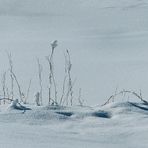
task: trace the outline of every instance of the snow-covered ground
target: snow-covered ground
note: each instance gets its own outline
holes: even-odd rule
[[[58,46],[55,52],[55,65],[56,81],[58,84],[58,96],[60,96],[61,90],[60,84],[62,83],[64,70],[64,58],[63,53],[66,48],[70,50],[73,67],[73,81],[76,77],[76,83],[74,87],[76,99],[78,96],[78,90],[82,87],[82,97],[85,101],[85,105],[92,106],[101,104],[117,89],[130,89],[138,91],[141,89],[144,99],[148,98],[148,59],[147,61],[148,53],[147,49],[148,45],[147,39],[148,37],[148,4],[147,0],[24,0],[0,0],[0,74],[8,70],[9,66],[6,52],[11,52],[13,57],[14,69],[24,93],[27,91],[29,80],[32,79],[32,83],[29,98],[30,104],[34,99],[34,95],[39,89],[36,58],[39,57],[43,67],[43,95],[44,105],[46,105],[48,93],[47,84],[48,74],[47,76],[48,66],[45,58],[50,52],[50,43],[54,40],[58,40]],[[81,108],[77,107],[65,110],[73,116],[65,116],[45,107],[38,107],[28,106],[33,109],[25,112],[11,109],[6,106],[4,107],[0,106],[0,147],[6,148],[15,147],[35,147],[39,148],[44,147],[64,148],[75,147],[85,148],[96,147],[101,147],[106,148],[111,147],[148,148],[147,139],[148,132],[147,119],[147,106],[140,108],[129,103],[112,104],[104,107]],[[95,117],[99,110],[104,111],[110,118]],[[137,105],[143,107],[142,103]],[[15,96],[17,97],[17,90]]]
[[[76,148],[74,147],[83,148],[88,148],[92,147],[95,148],[100,147],[104,148],[113,147],[117,148],[119,147],[123,148],[127,147],[132,148],[145,148],[148,146],[147,139],[148,128],[147,124],[148,120],[148,106],[141,103],[122,102],[120,103],[112,103],[103,107],[84,107],[62,108],[54,109],[46,107],[40,107],[28,106],[33,109],[25,112],[19,110],[15,110],[8,106],[1,109],[0,116],[0,147],[7,148],[13,147],[20,148],[20,147],[24,148],[26,147],[31,148],[35,147],[39,148],[43,147],[64,148]]]

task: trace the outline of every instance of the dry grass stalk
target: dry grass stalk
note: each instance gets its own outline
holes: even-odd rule
[[[115,93],[115,94],[110,96],[108,100],[107,98],[107,101],[101,106],[103,106],[110,103],[112,100],[112,103],[115,98],[116,97],[120,95],[131,94],[135,96],[143,102],[148,105],[148,101],[147,101],[142,98],[142,94],[140,90],[140,94],[139,94],[134,91],[127,90],[123,90],[117,93]]]

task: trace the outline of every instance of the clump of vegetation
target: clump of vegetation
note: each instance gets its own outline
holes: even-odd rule
[[[78,93],[79,95],[77,99],[74,96],[74,91],[73,87],[75,83],[75,80],[73,80],[72,75],[72,65],[71,58],[69,50],[66,50],[64,55],[65,63],[63,81],[62,86],[60,87],[62,91],[61,95],[58,95],[57,83],[56,76],[54,69],[55,66],[54,61],[54,57],[55,51],[58,45],[58,43],[56,39],[55,41],[51,43],[51,52],[47,57],[46,55],[46,60],[48,64],[48,96],[46,97],[48,100],[48,106],[52,107],[71,106],[74,104],[74,100],[77,100],[80,106],[83,106],[84,102],[85,101],[81,99],[81,88],[80,88]],[[32,79],[30,79],[28,87],[26,93],[23,92],[17,76],[14,70],[14,67],[11,53],[7,53],[7,55],[9,63],[9,68],[7,71],[3,72],[2,77],[1,84],[2,82],[2,94],[0,100],[0,105],[3,101],[3,104],[9,103],[14,101],[18,103],[20,107],[20,103],[24,103],[24,104],[28,103],[28,101]],[[124,96],[122,97],[128,96],[127,98],[129,99],[129,95],[133,95],[145,104],[148,105],[148,101],[147,101],[143,99],[141,91],[138,93],[134,91],[128,90],[123,90],[119,92],[117,92],[117,88],[115,92],[115,93],[108,98],[106,102],[101,106],[103,106],[110,103],[110,102],[114,102],[118,95],[118,99],[119,97],[120,96]],[[36,92],[35,97],[35,102],[37,106],[42,106],[43,104],[43,84],[42,77],[43,67],[39,59],[37,57],[38,73],[39,91]],[[20,98],[18,100],[15,95],[16,93],[14,87],[17,87],[17,94]],[[7,79],[9,76],[10,84],[7,84]]]
[[[56,48],[58,45],[58,43],[56,39],[55,41],[51,43],[51,52],[47,57],[46,55],[46,60],[48,64],[48,97],[47,95],[48,101],[48,105],[51,106],[72,106],[75,98],[74,97],[74,92],[73,87],[75,83],[75,80],[74,82],[71,75],[72,71],[72,66],[70,54],[69,50],[66,50],[65,55],[64,53],[65,62],[65,66],[64,70],[65,72],[63,77],[64,77],[63,83],[61,87],[62,91],[61,97],[59,97],[59,99],[57,94],[59,93],[57,89],[56,75],[54,69],[54,68],[56,65],[54,63],[54,56]],[[22,91],[22,88],[20,84],[17,76],[15,72],[14,71],[14,67],[11,53],[7,53],[9,64],[9,70],[3,73],[2,78],[2,88],[3,94],[0,100],[0,101],[3,100],[4,105],[6,102],[6,101],[10,102],[15,100],[16,98],[14,91],[14,87],[17,86],[18,93],[19,99],[18,98],[19,103],[24,103],[25,105],[28,101],[32,80],[30,78],[29,84],[27,89],[26,94]],[[39,106],[43,105],[43,84],[42,77],[43,67],[39,59],[37,57],[38,73],[39,91],[36,92],[35,97],[35,102],[37,106]],[[80,106],[83,106],[83,100],[81,100],[81,88],[79,91],[79,95],[77,100]],[[10,78],[10,84],[7,85],[7,76],[11,77]]]
[[[144,100],[142,96],[141,90],[140,89],[140,93],[134,92],[136,91],[127,90],[123,90],[119,92],[117,92],[117,89],[114,94],[110,96],[104,104],[101,105],[103,106],[109,104],[110,102],[114,102],[117,97],[117,96],[121,96],[121,95],[125,97],[127,95],[128,97],[127,98],[129,99],[129,96],[128,95],[132,95],[139,99],[141,101],[145,104],[148,105],[148,101]]]

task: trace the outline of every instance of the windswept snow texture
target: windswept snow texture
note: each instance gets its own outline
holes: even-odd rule
[[[36,58],[40,58],[40,61],[43,66],[43,91],[44,97],[47,98],[48,92],[47,85],[48,64],[44,57],[50,54],[50,43],[54,40],[58,40],[58,46],[56,49],[54,57],[56,79],[58,90],[58,96],[61,96],[61,83],[63,82],[64,72],[64,50],[69,49],[71,54],[72,66],[72,78],[77,80],[74,87],[75,92],[74,94],[77,98],[79,88],[82,88],[82,96],[86,103],[91,105],[100,104],[114,92],[116,88],[123,89],[123,88],[137,90],[141,89],[144,97],[148,96],[147,86],[148,82],[148,62],[147,60],[148,54],[147,50],[148,44],[147,40],[148,36],[148,0],[42,0],[0,0],[0,61],[1,73],[9,68],[6,51],[11,52],[13,57],[14,69],[24,92],[25,93],[28,87],[30,78],[32,82],[29,98],[30,96],[30,101],[34,101],[34,93],[39,90],[38,78],[37,71],[38,73]],[[47,99],[43,100],[47,103]]]
[[[89,148],[91,147],[96,148],[100,147],[105,148],[109,147],[122,148],[128,147],[131,148],[147,148],[148,146],[147,140],[148,126],[147,127],[148,119],[148,106],[142,103],[128,102],[119,102],[117,103],[112,103],[102,107],[81,107],[77,106],[68,108],[68,107],[54,109],[47,107],[35,107],[30,105],[26,107],[30,107],[33,110],[29,110],[24,113],[22,110],[13,109],[5,106],[1,107],[0,116],[0,147],[7,148],[11,148],[12,146],[16,148],[32,148],[34,147],[39,148],[43,147],[46,148],[50,147],[55,148]]]

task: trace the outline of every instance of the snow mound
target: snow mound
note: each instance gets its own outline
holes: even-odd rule
[[[143,103],[127,102],[111,103],[107,105],[100,107],[83,107],[77,106],[71,107],[51,106],[39,106],[27,105],[21,106],[16,100],[6,108],[8,109],[6,110],[2,110],[1,108],[0,115],[0,122],[15,122],[27,124],[31,124],[36,125],[34,124],[44,125],[55,122],[57,123],[63,121],[61,122],[77,120],[84,121],[90,118],[98,119],[102,120],[118,118],[119,119],[124,117],[137,118],[141,115],[143,116],[148,115],[148,105],[147,105]]]
[[[100,111],[96,111],[91,114],[93,117],[97,117],[106,118],[111,118],[112,115],[111,112],[104,111],[102,110],[98,110]]]
[[[132,116],[134,114],[148,115],[148,105],[144,103],[140,102],[141,103],[133,102],[120,102],[116,103],[111,103],[102,107],[102,109],[111,113],[113,118],[113,116],[119,116],[123,115],[128,116],[128,115]]]
[[[34,147],[36,142],[40,145],[36,148],[41,147],[39,139],[43,134],[43,139],[46,138],[43,142],[49,146],[54,139],[56,139],[60,142],[67,143],[67,139],[72,140],[79,143],[78,141],[79,139],[85,143],[86,141],[90,143],[96,145],[92,147],[99,147],[101,143],[108,143],[114,145],[118,141],[118,146],[119,148],[121,143],[124,146],[125,139],[128,145],[132,139],[133,140],[139,135],[143,137],[136,138],[142,140],[147,135],[148,127],[147,129],[148,115],[148,107],[145,103],[129,102],[120,102],[118,103],[111,103],[104,106],[98,107],[85,107],[75,106],[71,107],[51,106],[44,106],[22,105],[27,108],[31,108],[31,110],[24,111],[14,107],[13,103],[8,105],[6,110],[3,109],[7,106],[1,107],[0,114],[0,122],[2,127],[5,127],[5,129],[9,129],[7,133],[3,128],[0,129],[1,133],[5,133],[5,137],[6,137],[13,133],[12,137],[16,137],[11,141],[15,141],[19,135],[25,139],[30,140],[28,144],[32,143],[30,136],[28,137],[29,133],[30,134],[36,137],[35,142],[33,142]],[[144,142],[144,144],[147,144],[147,138]],[[139,144],[136,148],[141,147]],[[50,142],[48,141],[50,138]]]
[[[11,106],[10,104],[9,109],[21,110],[26,111],[27,110],[31,110],[31,108],[26,107],[20,104],[18,100],[19,99],[14,99],[16,100],[12,101]]]

